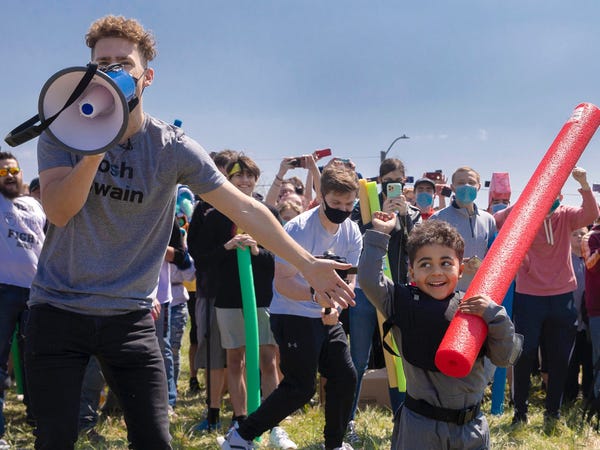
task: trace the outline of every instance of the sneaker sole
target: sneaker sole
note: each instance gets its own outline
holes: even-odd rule
[[[232,450],[229,444],[223,436],[219,436],[218,438],[217,436],[217,442],[222,450]]]

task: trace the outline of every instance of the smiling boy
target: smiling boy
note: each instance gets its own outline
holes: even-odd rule
[[[394,229],[395,215],[379,212],[373,215],[373,228],[364,234],[363,249],[358,268],[358,280],[367,297],[387,319],[384,329],[389,325],[404,361],[404,368],[407,381],[407,394],[405,403],[395,416],[391,449],[426,448],[430,449],[453,448],[489,448],[489,427],[480,409],[483,393],[492,373],[484,368],[484,355],[496,365],[505,366],[513,364],[520,352],[521,336],[515,335],[513,325],[502,306],[498,305],[487,296],[479,295],[461,301],[455,289],[463,270],[462,260],[465,242],[455,228],[443,221],[427,221],[412,231],[408,239],[409,273],[416,286],[396,284],[383,275],[381,261],[387,250],[390,230]],[[434,364],[435,354],[452,318],[457,311],[480,316],[488,326],[488,338],[469,375],[463,378],[449,377],[440,372]]]

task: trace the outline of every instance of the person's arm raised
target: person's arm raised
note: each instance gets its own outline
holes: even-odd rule
[[[104,154],[83,157],[74,167],[57,167],[42,171],[39,175],[41,190],[41,201],[48,220],[56,226],[63,227],[81,210],[88,197],[91,185]]]
[[[331,308],[336,301],[341,307],[354,306],[354,294],[352,290],[336,273],[335,269],[348,269],[352,266],[331,260],[316,258],[305,250],[288,235],[277,221],[269,209],[249,196],[245,195],[230,183],[226,182],[217,188],[200,196],[219,210],[262,245],[295,266],[318,294],[331,300]]]

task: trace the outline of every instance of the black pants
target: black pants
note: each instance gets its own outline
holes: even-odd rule
[[[324,435],[326,448],[331,449],[341,446],[349,419],[356,385],[356,373],[351,359],[345,332],[340,323],[334,326],[325,326],[320,319],[289,315],[272,314],[270,319],[272,332],[279,346],[281,358],[280,365],[284,378],[277,388],[264,402],[261,406],[242,423],[238,431],[244,439],[253,439],[273,427],[290,414],[307,403],[315,393],[317,369],[327,379],[325,390],[326,394]]]
[[[588,339],[586,330],[577,331],[575,346],[570,360],[565,391],[565,401],[575,401],[578,395],[580,387],[579,382],[579,374],[581,369],[582,378],[581,389],[584,398],[589,395],[593,379],[592,344]]]
[[[538,356],[538,347],[542,341],[545,346],[547,360],[545,364],[548,372],[548,384],[545,405],[547,414],[554,415],[559,413],[566,380],[570,354],[573,348],[576,331],[575,323],[577,316],[572,293],[550,296],[534,296],[516,292],[514,296],[513,314],[516,333],[524,335],[523,352],[514,367],[513,389],[515,412],[520,413],[526,413],[527,409],[530,383],[530,377]]]
[[[116,316],[92,316],[77,314],[45,305],[32,307],[26,327],[26,372],[34,415],[37,421],[35,449],[73,449],[78,436],[78,416],[83,376],[91,354],[97,356],[108,384],[118,397],[123,408],[131,449],[171,449],[167,408],[168,404],[164,363],[156,338],[154,322],[149,311],[145,310]]]

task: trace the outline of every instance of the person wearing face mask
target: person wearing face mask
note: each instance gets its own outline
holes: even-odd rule
[[[511,191],[509,172],[493,172],[491,178],[489,185],[488,204],[487,210],[491,215],[506,208],[510,205]]]
[[[545,404],[544,422],[546,427],[552,429],[559,418],[569,361],[575,338],[577,314],[573,294],[577,286],[571,255],[571,232],[592,223],[599,214],[598,206],[588,183],[586,171],[576,166],[571,175],[581,186],[579,190],[582,197],[582,205],[578,207],[561,205],[562,195],[557,197],[549,211],[540,211],[545,217],[517,273],[513,307],[513,315],[516,331],[525,337],[523,352],[519,360],[515,365],[513,382],[514,410],[513,424],[527,424],[528,399],[531,372],[537,362],[538,348],[541,343],[548,350],[546,364],[548,372],[548,383]],[[502,227],[513,207],[509,207],[494,214],[498,228]]]
[[[434,214],[434,201],[436,193],[436,185],[433,180],[426,178],[422,178],[415,181],[414,185],[415,201],[414,205],[419,209],[421,218],[422,220],[426,220]]]
[[[92,22],[86,37],[92,61],[102,66],[118,63],[136,80],[138,104],[129,112],[127,126],[119,143],[100,154],[88,155],[72,154],[48,132],[40,134],[37,151],[42,204],[50,225],[39,259],[38,269],[32,281],[29,301],[30,313],[25,328],[25,368],[34,416],[37,421],[35,448],[40,449],[72,449],[77,439],[77,414],[84,370],[91,355],[97,356],[107,381],[118,397],[127,419],[127,435],[131,449],[171,450],[165,370],[156,335],[153,316],[159,311],[156,297],[158,276],[172,230],[176,184],[183,184],[224,214],[266,248],[278,254],[298,268],[320,296],[327,294],[324,304],[354,305],[352,289],[336,274],[336,269],[348,269],[349,265],[334,261],[318,259],[293,241],[266,207],[238,189],[219,172],[205,150],[180,128],[147,114],[144,110],[144,97],[153,83],[155,71],[149,65],[156,55],[155,37],[135,19],[109,15]]]
[[[225,436],[217,439],[222,449],[254,449],[253,440],[310,401],[315,392],[317,371],[327,378],[324,434],[326,450],[339,449],[352,449],[343,440],[355,391],[356,373],[351,358],[345,333],[338,319],[338,310],[332,307],[330,312],[323,308],[331,306],[327,299],[315,293],[311,286],[296,268],[276,256],[272,300],[270,308],[272,330],[280,350],[280,365],[284,379],[259,408]],[[346,259],[353,267],[357,265],[362,246],[362,237],[358,227],[350,218],[358,192],[358,179],[355,172],[342,166],[333,166],[324,169],[321,178],[321,204],[290,220],[284,227],[286,232],[305,249],[314,255],[324,255],[325,251]],[[348,274],[346,280],[353,289],[355,275]]]
[[[453,173],[450,186],[454,194],[450,205],[438,211],[431,216],[430,220],[443,220],[455,226],[465,241],[465,249],[463,261],[465,265],[462,277],[458,283],[458,290],[465,292],[469,285],[493,241],[496,231],[496,226],[493,216],[486,211],[478,208],[474,202],[481,186],[479,173],[469,167],[460,167]]]

